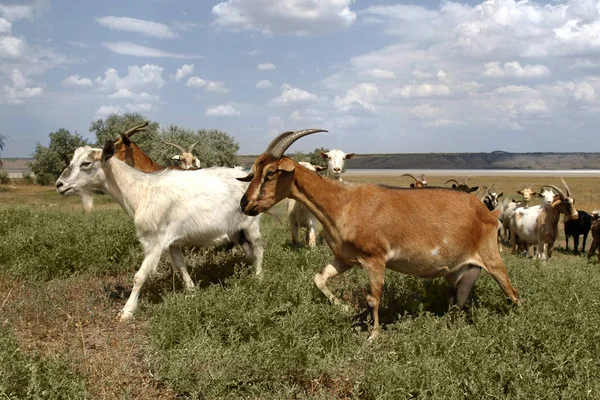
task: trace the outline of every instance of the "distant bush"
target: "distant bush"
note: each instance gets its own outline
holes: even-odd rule
[[[31,356],[22,353],[18,346],[17,342],[9,328],[0,324],[0,398],[13,399],[87,399],[83,378],[69,369],[65,361],[47,360],[35,355]]]
[[[0,170],[0,184],[10,184],[11,182],[7,171],[4,170]]]
[[[37,173],[36,176],[36,182],[40,185],[45,186],[49,185],[53,185],[57,178],[55,178],[54,174],[48,173]]]
[[[31,173],[29,172],[24,172],[22,176],[23,183],[26,184],[33,184],[34,182],[34,178],[33,178]]]

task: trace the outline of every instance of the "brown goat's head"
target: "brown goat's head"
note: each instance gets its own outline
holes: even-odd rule
[[[250,183],[240,202],[241,209],[245,214],[254,216],[269,209],[283,199],[289,196],[291,191],[295,168],[305,168],[287,157],[283,157],[284,152],[297,140],[302,137],[314,133],[327,131],[319,129],[308,129],[294,132],[290,131],[282,133],[271,142],[264,153],[259,156],[253,165],[249,175],[238,180]]]
[[[419,188],[428,186],[428,183],[426,179],[424,174],[421,174],[421,179],[419,180],[411,174],[407,173],[404,174],[400,176],[407,176],[412,178],[415,182],[410,184],[411,189],[412,188]]]
[[[527,186],[529,187],[524,187],[521,191],[517,191],[518,194],[522,195],[523,199],[523,203],[528,204],[537,193],[538,192],[534,192],[531,188],[532,185]]]
[[[115,157],[120,160],[137,169],[146,172],[151,172],[163,168],[158,166],[138,147],[136,143],[131,140],[131,137],[138,132],[145,131],[147,130],[148,122],[135,126],[123,133],[120,133],[120,138],[115,139]]]
[[[473,187],[469,187],[466,182],[470,178],[464,178],[461,183],[455,179],[451,179],[445,182],[445,184],[447,184],[451,182],[453,182],[451,188],[455,190],[464,192],[469,193],[473,192],[478,190],[480,188],[477,186]]]

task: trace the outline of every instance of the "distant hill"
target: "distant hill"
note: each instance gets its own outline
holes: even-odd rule
[[[488,153],[405,153],[383,154],[359,154],[354,158],[347,161],[347,167],[351,169],[535,169],[548,170],[571,169],[600,169],[600,153],[546,153],[542,152],[530,153],[514,153],[499,151]],[[29,169],[27,164],[32,159],[22,158],[7,158],[2,160],[4,164],[4,169],[11,171],[25,171]],[[256,159],[258,155],[239,155],[237,159],[239,165],[250,168]]]
[[[495,151],[490,153],[426,153],[360,154],[346,163],[347,168],[352,169],[534,169],[549,170],[572,169],[600,169],[600,153],[512,153],[500,151]],[[257,156],[238,156],[238,163],[250,167]]]

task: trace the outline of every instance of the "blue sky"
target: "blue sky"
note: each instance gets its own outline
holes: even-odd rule
[[[319,146],[361,153],[489,151],[600,151],[600,143],[594,135],[600,125],[600,0],[536,1],[490,0],[486,1],[248,0],[136,0],[130,1],[0,0],[0,133],[9,137],[2,157],[29,157],[37,141],[47,145],[48,133],[62,127],[89,137],[90,122],[114,112],[139,112],[162,125],[175,124],[189,128],[223,129],[240,142],[240,154],[258,154],[280,131],[310,128],[329,129],[329,134],[309,136],[295,144],[292,150],[311,150]]]

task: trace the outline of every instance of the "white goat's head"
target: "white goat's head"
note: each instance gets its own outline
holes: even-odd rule
[[[545,207],[551,207],[555,196],[554,192],[550,189],[544,188],[543,187],[538,196],[542,199],[541,201],[541,205]]]
[[[344,164],[346,159],[350,159],[354,157],[356,153],[346,153],[337,149],[335,149],[328,152],[321,152],[321,158],[328,160],[328,167],[327,176],[334,179],[339,180],[341,179],[341,175],[344,169]]]
[[[76,149],[72,159],[69,165],[62,173],[56,182],[56,189],[58,193],[63,196],[72,196],[77,195],[81,197],[85,213],[90,213],[93,204],[92,191],[101,189],[106,178],[101,162],[102,149],[94,148],[88,146],[84,146]]]
[[[168,145],[172,146],[177,148],[181,153],[170,158],[177,162],[177,167],[183,170],[200,169],[201,165],[199,159],[193,155],[192,151],[194,147],[199,141],[196,142],[188,146],[187,150],[181,146],[177,144],[163,141],[162,143]]]

